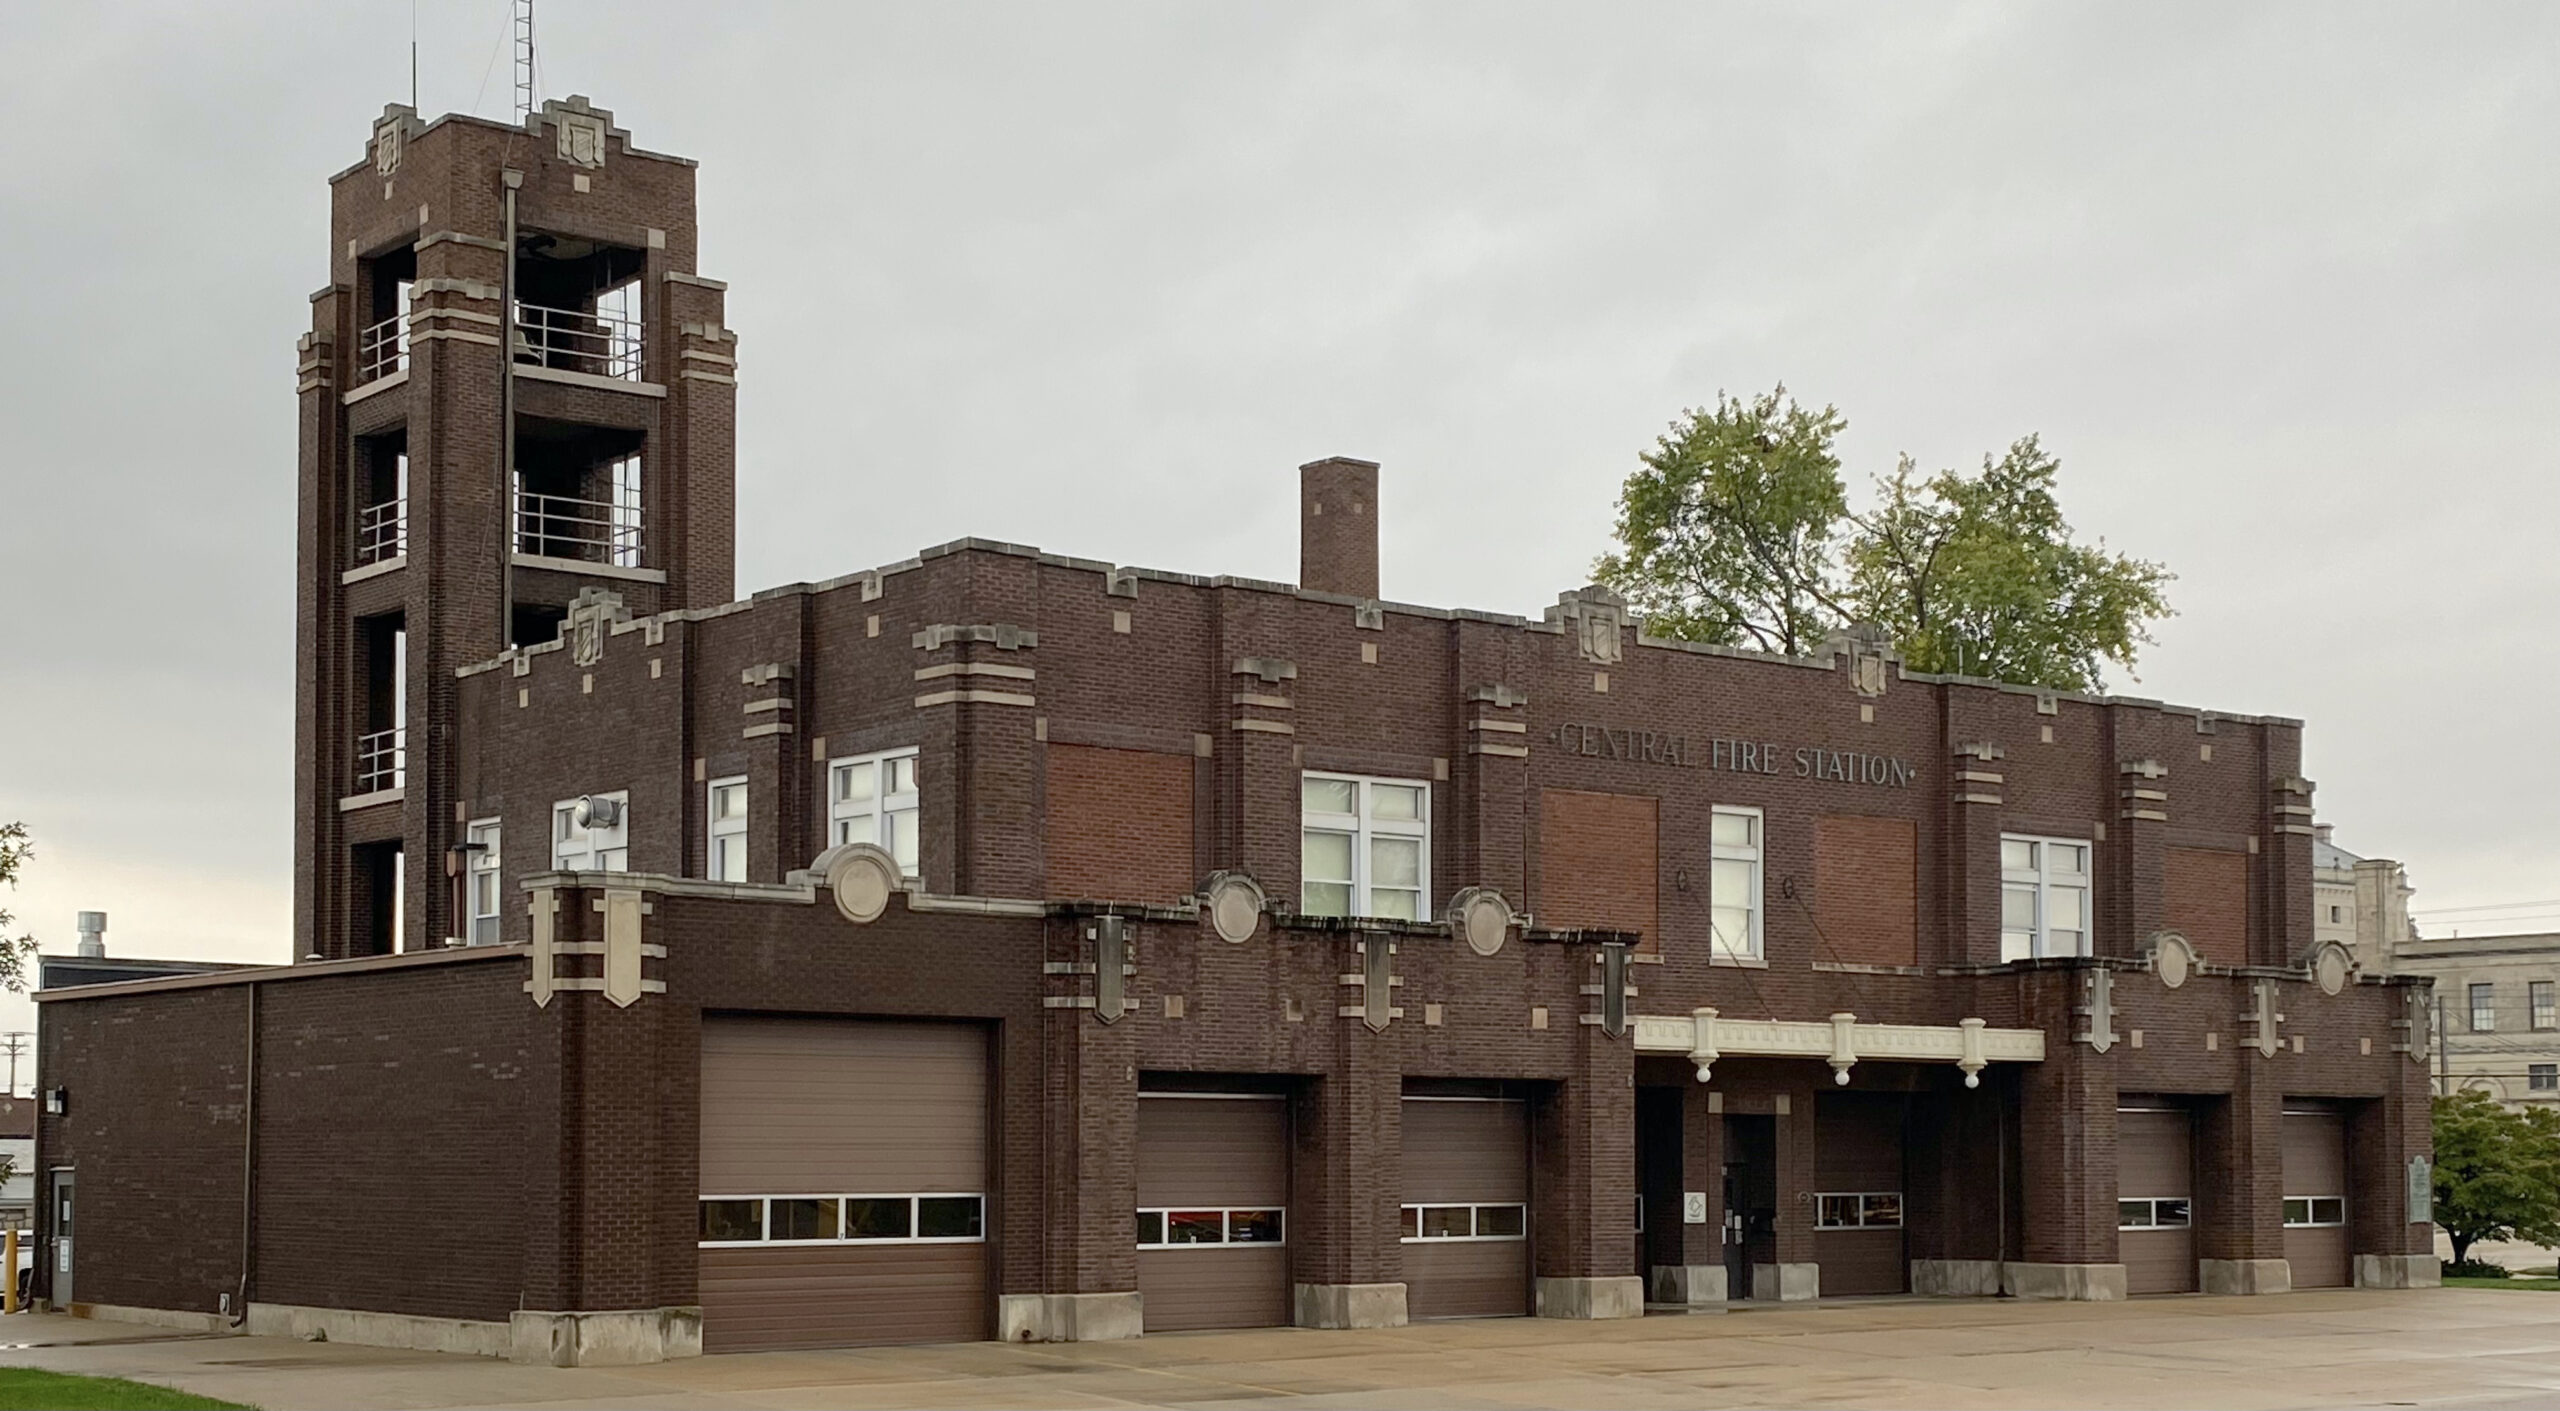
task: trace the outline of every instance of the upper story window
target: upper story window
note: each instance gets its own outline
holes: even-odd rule
[[[1714,955],[1727,958],[1759,958],[1763,952],[1763,817],[1757,808],[1716,807],[1711,814],[1711,856],[1710,907]]]
[[[743,775],[709,782],[707,799],[706,876],[712,881],[741,882],[748,880],[747,823],[748,781]]]
[[[625,871],[628,867],[628,790],[590,795],[554,804],[552,837],[552,868],[565,871]]]
[[[2328,907],[2329,921],[2333,924],[2342,924],[2344,919],[2344,909],[2342,905],[2332,904]]]
[[[2493,1032],[2496,1027],[2495,988],[2493,983],[2474,983],[2467,987],[2469,1027],[2472,1032]]]
[[[469,916],[466,939],[472,944],[494,944],[500,940],[501,827],[498,819],[484,819],[467,824],[465,841],[469,846],[466,883]]]
[[[2553,981],[2530,981],[2529,986],[2530,1027],[2536,1030],[2548,1030],[2560,1027],[2560,1005],[2555,1005],[2555,986]]]
[[[2001,958],[2005,961],[2042,957],[2090,954],[2089,924],[2091,875],[2091,845],[2084,840],[2002,835],[2002,929]]]
[[[918,876],[920,800],[918,781],[918,750],[913,747],[831,760],[829,768],[830,843],[873,843],[890,853],[906,876]]]
[[[1425,918],[1428,893],[1430,787],[1419,781],[1309,773],[1302,776],[1301,913],[1312,916],[1352,916],[1412,920]]]
[[[2560,1091],[2560,1064],[2537,1063],[2528,1065],[2528,1091],[2543,1092]]]

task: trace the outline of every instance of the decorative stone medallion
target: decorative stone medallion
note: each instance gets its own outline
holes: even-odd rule
[[[2154,972],[2166,989],[2181,988],[2193,973],[2198,959],[2192,944],[2181,934],[2172,930],[2154,933],[2150,943],[2150,956]]]
[[[1462,941],[1477,955],[1489,957],[1499,953],[1507,940],[1508,932],[1516,917],[1509,904],[1499,891],[1489,888],[1471,887],[1461,891],[1452,901],[1449,918],[1453,938]]]
[[[856,924],[869,924],[885,914],[890,896],[902,888],[903,878],[896,860],[885,850],[873,844],[858,843],[839,845],[821,856],[819,869],[842,916]]]
[[[1223,941],[1239,945],[1251,938],[1258,928],[1266,900],[1263,890],[1249,877],[1239,872],[1222,871],[1212,875],[1201,894],[1203,907],[1208,913],[1211,928]]]
[[[2323,941],[2315,949],[2308,966],[2310,976],[2324,993],[2333,996],[2341,993],[2351,978],[2355,967],[2352,955],[2345,947],[2334,941]]]

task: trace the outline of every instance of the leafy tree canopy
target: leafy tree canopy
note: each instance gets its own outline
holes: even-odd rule
[[[1622,488],[1615,549],[1596,563],[1599,580],[1626,596],[1656,635],[1802,655],[1851,625],[1872,624],[1894,640],[1913,669],[1974,675],[2071,690],[2097,690],[2105,663],[2131,670],[2152,622],[2172,614],[2164,590],[2173,577],[2163,566],[2076,541],[2055,494],[2060,462],[2029,435],[1969,476],[1949,469],[1924,476],[1908,458],[1875,484],[1877,504],[1868,514],[1850,513],[1833,444],[1846,423],[1834,407],[1809,410],[1781,388],[1747,401],[1720,395],[1713,410],[1689,410],[1665,432]]]
[[[12,912],[0,907],[0,987],[14,992],[27,989],[27,963],[37,945],[32,935],[10,936],[16,924]],[[21,869],[33,851],[28,831],[22,822],[0,823],[0,889],[14,889]]]
[[[2540,1245],[2560,1244],[2560,1113],[2541,1108],[2513,1112],[2480,1091],[2465,1091],[2434,1101],[2434,1222],[2450,1236],[2456,1263],[2464,1263],[2474,1241],[2518,1241]]]

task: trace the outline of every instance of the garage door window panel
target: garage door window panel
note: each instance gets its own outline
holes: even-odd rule
[[[1404,1207],[1402,1239],[1407,1242],[1482,1241],[1520,1240],[1526,1237],[1525,1205],[1419,1205]]]
[[[1281,1209],[1259,1208],[1224,1210],[1142,1210],[1137,1213],[1138,1247],[1149,1249],[1175,1249],[1230,1245],[1277,1245],[1284,1242],[1285,1216]]]
[[[1902,1225],[1902,1195],[1897,1192],[1861,1192],[1857,1193],[1817,1193],[1817,1229],[1899,1229]]]
[[[719,1197],[702,1200],[702,1243],[723,1245],[756,1244],[776,1245],[909,1243],[914,1244],[975,1242],[983,1240],[983,1195],[840,1196]]]

